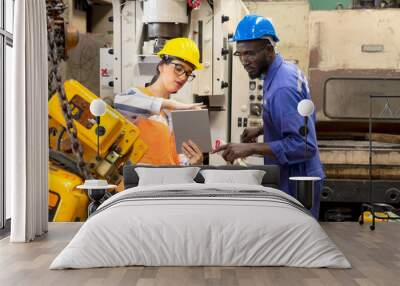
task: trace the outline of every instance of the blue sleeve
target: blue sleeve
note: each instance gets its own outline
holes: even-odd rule
[[[300,129],[304,124],[304,118],[298,113],[297,108],[298,102],[302,99],[298,91],[294,89],[285,87],[277,90],[271,98],[270,105],[271,119],[275,128],[280,135],[280,140],[269,142],[269,146],[275,156],[277,163],[281,165],[289,165],[303,162],[314,156],[317,150],[317,144],[314,118],[310,116],[308,120],[307,150],[307,154],[305,154],[305,139],[300,133]]]

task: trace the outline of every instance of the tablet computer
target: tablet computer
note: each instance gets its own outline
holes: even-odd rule
[[[210,126],[208,111],[206,108],[201,110],[196,110],[174,111],[171,112],[171,118],[172,122],[173,130],[175,137],[176,149],[178,154],[182,152],[182,143],[188,141],[189,139],[199,146],[203,153],[211,152],[212,148]]]

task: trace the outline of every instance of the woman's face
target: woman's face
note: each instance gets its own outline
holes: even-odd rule
[[[174,60],[170,63],[165,63],[159,66],[160,74],[160,79],[165,87],[170,94],[175,93],[182,88],[183,85],[187,82],[189,75],[191,75],[194,69],[188,64],[182,61]]]

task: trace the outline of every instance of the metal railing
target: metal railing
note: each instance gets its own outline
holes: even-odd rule
[[[372,216],[372,223],[369,228],[374,231],[376,219],[391,220],[400,220],[400,217],[381,216],[377,214],[378,211],[393,212],[400,212],[392,206],[385,203],[373,202],[372,196],[373,188],[373,177],[372,173],[373,163],[373,141],[372,137],[373,121],[385,120],[398,121],[400,125],[400,106],[393,112],[390,105],[390,99],[396,98],[400,99],[400,96],[384,96],[370,95],[369,98],[369,164],[369,188],[368,203],[362,203],[360,224],[364,224],[364,211],[369,210]],[[383,109],[380,113],[378,117],[373,117],[373,112],[374,100],[386,100],[386,103]],[[391,117],[383,117],[388,111]]]

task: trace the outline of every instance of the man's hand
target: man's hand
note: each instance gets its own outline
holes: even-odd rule
[[[174,100],[168,99],[163,99],[162,106],[163,109],[172,110],[198,110],[206,107],[207,106],[202,103],[198,103],[188,104],[179,102]]]
[[[244,143],[256,143],[257,141],[257,137],[258,137],[263,134],[263,128],[261,127],[248,127],[250,128],[246,128],[241,135],[241,142]]]
[[[222,156],[223,157],[225,161],[231,162],[231,163],[238,158],[244,158],[250,156],[254,154],[253,145],[254,144],[242,143],[230,143],[221,146],[215,149],[212,153],[216,153],[222,151],[223,151]]]
[[[182,152],[188,157],[190,166],[191,165],[202,165],[203,163],[203,154],[198,145],[193,142],[193,141],[190,140],[187,142],[182,143]]]

